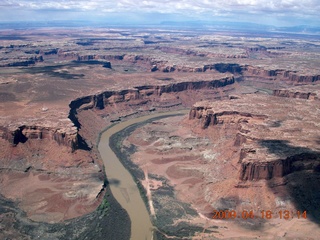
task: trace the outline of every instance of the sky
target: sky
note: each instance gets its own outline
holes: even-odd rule
[[[0,22],[15,21],[51,21],[55,20],[59,21],[64,20],[103,21],[117,23],[146,23],[155,24],[165,21],[207,21],[211,22],[218,21],[245,22],[277,26],[310,25],[320,27],[320,0],[210,0],[200,0],[196,1],[190,0],[152,0],[146,1],[142,0],[138,1],[132,0],[0,0]]]

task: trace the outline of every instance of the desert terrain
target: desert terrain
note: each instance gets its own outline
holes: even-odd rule
[[[147,194],[146,206],[153,215],[152,220],[157,232],[156,239],[228,239],[232,238],[291,239],[303,238],[310,232],[318,233],[320,220],[318,187],[320,182],[319,131],[320,68],[320,46],[318,35],[295,35],[283,33],[268,33],[224,32],[203,30],[138,28],[134,29],[78,28],[38,28],[32,29],[1,29],[0,50],[0,193],[2,205],[0,215],[0,238],[25,239],[102,239],[107,235],[112,239],[130,239],[130,219],[113,197],[97,145],[101,131],[119,122],[158,112],[169,112],[182,109],[190,114],[157,120],[122,132],[114,141],[121,144],[115,151],[137,181],[142,194]],[[258,217],[251,219],[213,219],[215,210],[234,211],[240,214],[245,210],[254,211]],[[280,210],[291,212],[290,219],[280,219]],[[269,220],[261,216],[261,210],[275,213]],[[301,214],[307,210],[306,220]]]

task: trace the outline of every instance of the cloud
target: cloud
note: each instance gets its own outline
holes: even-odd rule
[[[137,10],[147,8],[162,11],[177,11],[186,10],[205,11],[217,9],[218,10],[226,10],[231,11],[236,9],[259,10],[270,9],[286,11],[291,10],[315,12],[319,8],[319,4],[318,0],[242,0],[216,0],[212,1],[206,0],[200,0],[196,1],[188,0],[177,0],[173,1],[163,0],[145,0],[141,1],[131,0],[120,0],[116,1],[104,0],[78,0],[76,1],[66,0],[4,0],[1,5],[12,6],[18,6],[31,9],[46,9],[50,8],[61,9],[96,10],[98,11],[102,8],[108,8],[114,11],[126,11]]]
[[[249,15],[256,16],[263,15],[269,15],[274,17],[288,15],[288,17],[312,18],[317,17],[320,11],[320,7],[319,0],[200,0],[196,1],[190,0],[138,0],[76,0],[2,0],[0,5],[8,9],[18,9],[26,11],[57,11],[94,12],[98,15],[110,13],[151,13],[174,14],[179,14],[200,19],[204,14],[206,17],[225,16],[236,16],[240,19]]]

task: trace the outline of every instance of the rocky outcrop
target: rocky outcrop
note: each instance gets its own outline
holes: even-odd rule
[[[204,72],[212,70],[223,73],[230,72],[228,73],[238,74],[249,77],[257,77],[274,79],[276,78],[289,81],[309,83],[320,80],[320,75],[305,75],[295,71],[280,69],[266,69],[262,67],[247,65],[241,65],[237,63],[221,63],[207,64],[203,66],[187,66],[172,64],[170,64],[166,61],[158,61],[145,55],[132,55],[128,54],[118,55],[101,55],[97,54],[85,55],[81,55],[77,53],[69,52],[58,52],[59,58],[67,59],[71,59],[79,61],[101,60],[116,61],[125,61],[135,63],[147,64],[151,72],[159,71],[162,72]],[[188,50],[168,48],[169,47],[158,47],[162,51],[173,52],[177,51],[182,54],[199,56],[203,56],[196,52]],[[268,53],[264,48],[253,48],[249,51],[264,51]]]
[[[275,161],[269,162],[245,162],[241,163],[241,166],[239,179],[243,181],[251,180],[260,180],[262,179],[269,180],[275,177],[283,177],[295,171],[307,170],[311,170],[316,172],[320,172],[320,161],[318,153],[302,153],[297,155],[291,156],[285,159],[280,159]]]
[[[177,48],[165,46],[159,46],[154,49],[156,49],[166,53],[177,54],[181,55],[194,56],[202,57],[217,58],[246,58],[248,57],[244,54],[232,54],[216,53],[212,53],[204,51],[196,51],[194,50]],[[204,48],[209,47],[213,47],[210,45],[202,45],[198,47]]]
[[[75,100],[70,103],[70,109],[71,116],[74,111],[79,110],[84,110],[94,108],[98,109],[102,109],[108,105],[121,102],[127,102],[133,100],[140,100],[150,98],[153,96],[160,96],[164,93],[170,93],[179,92],[187,90],[191,90],[217,88],[226,86],[234,83],[234,77],[228,77],[223,79],[217,80],[208,81],[186,82],[175,83],[166,85],[144,86],[138,86],[131,89],[119,91],[107,91],[94,95],[87,96],[79,98]],[[72,116],[71,118],[73,121],[74,119]]]
[[[202,67],[192,67],[182,66],[172,65],[168,65],[165,63],[154,63],[151,70],[153,72],[159,70],[157,71],[168,72],[176,72],[174,71],[181,72],[205,72],[210,70],[214,70],[223,73],[229,72],[235,74],[240,74],[242,73],[243,67],[238,64],[220,63],[205,65]]]
[[[315,76],[309,75],[301,75],[291,71],[287,71],[283,70],[281,72],[281,76],[288,79],[288,80],[298,82],[304,82],[309,83],[313,82],[318,81],[320,80],[320,75],[313,75]]]
[[[265,69],[261,67],[252,66],[246,65],[244,68],[244,74],[247,76],[253,76],[278,78],[285,80],[287,80],[297,82],[304,82],[309,83],[313,82],[318,81],[320,80],[320,75],[302,75],[295,71],[291,71],[280,69],[271,70],[269,69]]]
[[[184,105],[193,104],[189,97],[184,96],[184,100],[179,98],[179,94],[183,95],[182,91],[188,91],[188,93],[197,93],[197,90],[202,89],[214,89],[230,85],[234,83],[234,77],[226,77],[218,80],[189,82],[181,82],[164,85],[160,85],[138,86],[130,89],[115,91],[106,91],[92,95],[81,97],[71,101],[69,105],[70,109],[69,114],[69,118],[78,129],[82,131],[81,121],[78,118],[79,113],[87,110],[91,110],[99,112],[104,116],[108,116],[108,120],[111,122],[120,121],[123,117],[131,116],[138,113],[155,111],[157,109],[170,109]],[[198,100],[202,94],[198,94]],[[115,108],[118,111],[114,112]],[[162,98],[164,94],[166,97]],[[91,146],[93,144],[87,143]],[[84,142],[79,140],[78,142]]]
[[[273,93],[274,96],[282,97],[293,98],[305,99],[314,100],[319,100],[319,98],[316,93],[311,92],[293,91],[295,90],[285,89],[276,89],[278,90],[274,90]]]
[[[189,120],[196,119],[200,119],[201,121],[201,126],[203,129],[207,128],[211,125],[225,124],[232,123],[236,123],[247,122],[249,117],[250,118],[263,119],[267,117],[263,115],[257,115],[245,112],[232,111],[228,111],[214,112],[210,107],[198,106],[196,107],[192,107],[189,113]]]
[[[274,161],[267,162],[263,161],[258,161],[254,162],[243,161],[249,153],[256,154],[256,149],[247,148],[243,148],[243,144],[247,142],[247,136],[238,132],[235,137],[234,146],[241,147],[239,164],[241,164],[240,174],[239,179],[243,181],[250,180],[259,180],[264,179],[268,180],[277,177],[282,177],[292,172],[292,158],[282,159]],[[240,124],[246,122],[248,122],[249,118],[254,118],[263,119],[268,117],[261,115],[256,115],[246,112],[230,111],[226,111],[214,112],[210,107],[198,106],[197,107],[193,106],[189,113],[189,120],[198,119],[200,120],[200,124],[202,129],[206,129],[210,126],[221,124],[229,125],[227,124]],[[238,127],[239,131],[241,131],[241,127]]]
[[[285,48],[283,47],[272,47],[268,48],[264,46],[259,46],[257,47],[252,47],[246,48],[246,53],[249,58],[252,53],[254,54],[258,52],[261,53],[266,56],[271,57],[275,57],[283,55],[288,55],[290,54],[286,52],[272,51],[267,51],[270,50],[279,50]]]
[[[320,171],[320,160],[316,140],[312,149],[310,144],[307,148],[304,143],[309,141],[300,135],[303,128],[303,134],[309,138],[318,138],[316,127],[312,122],[318,118],[315,116],[305,117],[304,120],[288,118],[285,110],[294,105],[294,101],[284,100],[280,100],[282,105],[283,110],[275,109],[274,106],[279,103],[279,99],[275,97],[260,96],[243,96],[229,100],[224,100],[218,103],[206,101],[199,102],[193,105],[189,113],[189,120],[196,122],[200,129],[194,131],[199,132],[206,132],[206,134],[216,134],[217,139],[216,146],[222,141],[227,141],[228,147],[230,151],[237,152],[237,159],[235,156],[234,161],[239,171],[239,180],[245,181],[269,180],[273,178],[282,177],[294,172],[303,170]],[[315,107],[312,101],[299,101],[307,106],[294,110],[297,115],[301,114],[307,109],[311,110]],[[223,134],[223,139],[218,138]],[[193,128],[196,125],[192,123]],[[227,150],[221,149],[222,152]],[[251,102],[255,102],[254,106]]]
[[[86,61],[98,59],[96,56],[97,55],[85,55],[83,56],[78,56],[77,61]]]
[[[226,63],[219,63],[211,65],[206,65],[203,67],[204,71],[209,70],[207,69],[211,70],[213,69],[218,71],[219,72],[223,73],[228,72],[235,74],[238,73],[240,74],[244,70],[243,67],[238,64]]]
[[[57,48],[53,49],[51,49],[45,50],[35,49],[25,50],[24,52],[27,54],[46,55],[54,55],[58,54],[59,49]]]
[[[20,143],[24,143],[30,139],[40,139],[38,140],[46,139],[53,140],[59,144],[59,145],[63,145],[69,147],[73,151],[78,148],[78,136],[76,127],[59,128],[55,128],[40,126],[28,126],[24,125],[12,130],[4,127],[0,127],[0,136],[4,139],[8,141],[13,145],[16,145]]]
[[[151,72],[159,71],[164,72],[204,72],[212,70],[217,71],[223,73],[230,72],[228,73],[238,74],[242,75],[246,77],[257,77],[269,79],[278,79],[292,81],[296,82],[311,83],[320,80],[320,75],[304,75],[299,73],[299,72],[280,69],[266,69],[261,67],[246,65],[242,65],[235,63],[222,63],[208,64],[201,67],[185,66],[175,65],[171,65],[166,62],[157,62],[153,61],[151,67]]]
[[[140,55],[125,54],[113,55],[106,55],[94,54],[82,55],[78,53],[74,52],[64,52],[59,50],[58,53],[59,59],[68,60],[73,60],[81,62],[86,61],[98,60],[115,61],[124,61],[132,63],[140,62],[141,63],[145,63],[149,65],[151,65],[154,60],[146,56]]]
[[[60,49],[58,52],[58,59],[61,60],[78,60],[79,54],[74,52],[65,52]]]
[[[155,49],[159,50],[166,53],[171,53],[183,55],[187,55],[198,56],[199,54],[198,52],[188,49],[184,49],[171,47],[163,46],[157,46]]]
[[[241,164],[241,167],[239,179],[243,181],[250,180],[260,180],[262,179],[269,180],[275,177],[282,177],[292,172],[291,162],[288,158],[284,160],[280,160],[269,162],[245,162]]]
[[[41,56],[32,56],[34,57],[25,58],[21,57],[21,58],[16,59],[16,61],[8,63],[4,63],[0,65],[0,67],[16,67],[27,66],[36,64],[36,62],[41,62],[43,61],[43,57]]]

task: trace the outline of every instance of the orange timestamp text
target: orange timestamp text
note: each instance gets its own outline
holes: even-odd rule
[[[307,211],[302,211],[298,210],[294,211],[284,210],[275,211],[267,210],[256,211],[250,210],[245,210],[238,212],[234,210],[214,210],[213,213],[213,219],[218,219],[222,220],[231,219],[254,219],[256,218],[269,220],[274,219],[280,219],[289,220],[294,218],[301,219],[307,219]]]

